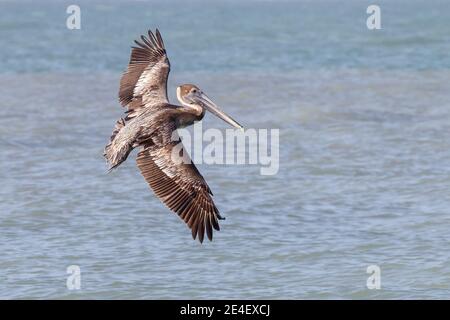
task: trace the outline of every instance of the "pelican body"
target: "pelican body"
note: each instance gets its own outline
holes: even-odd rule
[[[181,141],[173,139],[173,133],[179,128],[185,127],[203,119],[205,112],[209,111],[236,128],[242,129],[241,125],[225,113],[198,87],[192,84],[185,84],[178,87],[176,92],[180,105],[170,104],[167,97],[167,81],[170,70],[170,64],[160,32],[156,29],[155,33],[149,31],[147,36],[141,36],[141,41],[134,40],[137,46],[132,47],[130,62],[120,81],[119,100],[122,106],[127,108],[126,116],[117,121],[109,142],[105,148],[104,155],[111,171],[126,160],[133,148],[140,148],[137,158],[137,165],[145,179],[158,198],[170,209],[181,217],[191,230],[193,238],[203,242],[205,232],[210,241],[213,237],[213,229],[220,230],[218,220],[223,219],[212,199],[212,193],[205,180],[190,159],[181,163],[172,159],[172,151]],[[183,157],[189,157],[182,148]]]

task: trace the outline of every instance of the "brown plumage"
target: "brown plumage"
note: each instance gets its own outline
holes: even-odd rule
[[[135,40],[137,47],[132,47],[130,61],[127,69],[120,80],[119,100],[123,107],[127,107],[128,119],[132,118],[139,112],[141,108],[160,103],[168,103],[167,92],[167,81],[170,70],[170,64],[166,52],[162,38],[158,30],[156,30],[156,36],[150,31],[148,31],[148,38],[141,36],[142,42]]]
[[[177,128],[187,126],[203,118],[205,110],[209,110],[233,126],[242,129],[240,125],[222,111],[195,85],[188,84],[177,87],[177,96],[182,105],[176,106],[169,103],[167,97],[167,80],[170,69],[170,65],[160,33],[157,29],[154,35],[150,30],[147,37],[141,35],[141,41],[135,41],[138,47],[133,47],[129,64],[120,81],[119,100],[122,105],[127,108],[126,117],[118,120],[104,153],[111,170],[125,161],[133,148],[141,147],[137,157],[137,165],[146,181],[163,203],[182,218],[191,230],[194,239],[198,236],[199,242],[203,241],[205,232],[210,241],[213,237],[213,229],[220,230],[218,220],[222,218],[212,199],[212,193],[206,182],[182,147],[181,142],[175,133]],[[178,156],[174,157],[175,151],[179,151]]]

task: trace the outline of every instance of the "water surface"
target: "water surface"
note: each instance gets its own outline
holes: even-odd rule
[[[236,2],[193,2],[189,7],[176,2],[79,2],[82,9],[82,30],[71,31],[65,28],[67,1],[39,2],[0,2],[0,99],[3,112],[0,121],[0,298],[105,299],[214,299],[222,299],[449,298],[450,289],[449,244],[450,131],[449,56],[450,7],[447,1],[430,1],[381,1],[383,30],[368,31],[365,24],[367,1]],[[196,83],[247,128],[280,128],[280,170],[276,176],[260,176],[258,166],[199,166],[213,191],[219,208],[226,218],[212,243],[201,244],[192,240],[188,228],[153,196],[135,165],[133,156],[114,173],[108,174],[101,154],[115,121],[122,113],[116,98],[120,74],[128,62],[130,45],[135,37],[153,27],[161,28],[173,67],[169,87],[173,102],[176,84],[187,82]],[[82,274],[81,290],[71,291],[66,288],[66,267],[78,264]],[[368,290],[366,267],[376,264],[381,267],[381,290]],[[207,115],[203,128],[226,128],[225,124]]]

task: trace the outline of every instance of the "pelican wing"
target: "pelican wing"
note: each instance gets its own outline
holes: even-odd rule
[[[161,35],[157,28],[155,34],[148,30],[148,37],[141,36],[142,42],[135,40],[136,46],[132,48],[130,60],[128,67],[121,79],[119,93],[119,100],[123,107],[127,107],[128,111],[127,120],[136,116],[142,108],[149,107],[163,103],[168,103],[167,92],[167,80],[170,69],[170,65]]]
[[[180,216],[192,231],[192,235],[194,239],[198,236],[199,241],[203,242],[205,231],[209,240],[212,240],[213,234],[213,228],[220,231],[218,221],[222,218],[212,199],[212,193],[206,182],[190,159],[185,150],[180,148],[179,142],[173,141],[162,146],[158,146],[154,144],[145,146],[139,153],[137,157],[137,164],[143,176],[156,195],[169,208]],[[171,156],[175,147],[181,153],[186,161],[181,163]]]

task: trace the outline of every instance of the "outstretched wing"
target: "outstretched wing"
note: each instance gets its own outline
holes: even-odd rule
[[[127,119],[133,118],[142,108],[149,107],[153,105],[161,105],[161,103],[168,103],[167,92],[167,80],[170,69],[170,65],[161,35],[157,28],[155,34],[148,30],[148,37],[141,36],[142,42],[135,40],[136,46],[132,48],[130,60],[128,67],[121,79],[119,93],[119,100],[123,107],[127,107],[128,111]]]
[[[162,146],[152,145],[145,146],[139,153],[137,157],[137,164],[143,176],[158,198],[169,208],[180,216],[192,231],[192,235],[194,239],[198,236],[199,241],[203,242],[205,231],[209,240],[213,239],[213,229],[220,230],[218,220],[222,218],[212,199],[212,193],[204,179],[190,159],[185,150],[180,148],[179,142],[172,141]],[[179,159],[173,158],[172,155],[174,148],[183,156],[186,161],[180,163]]]

